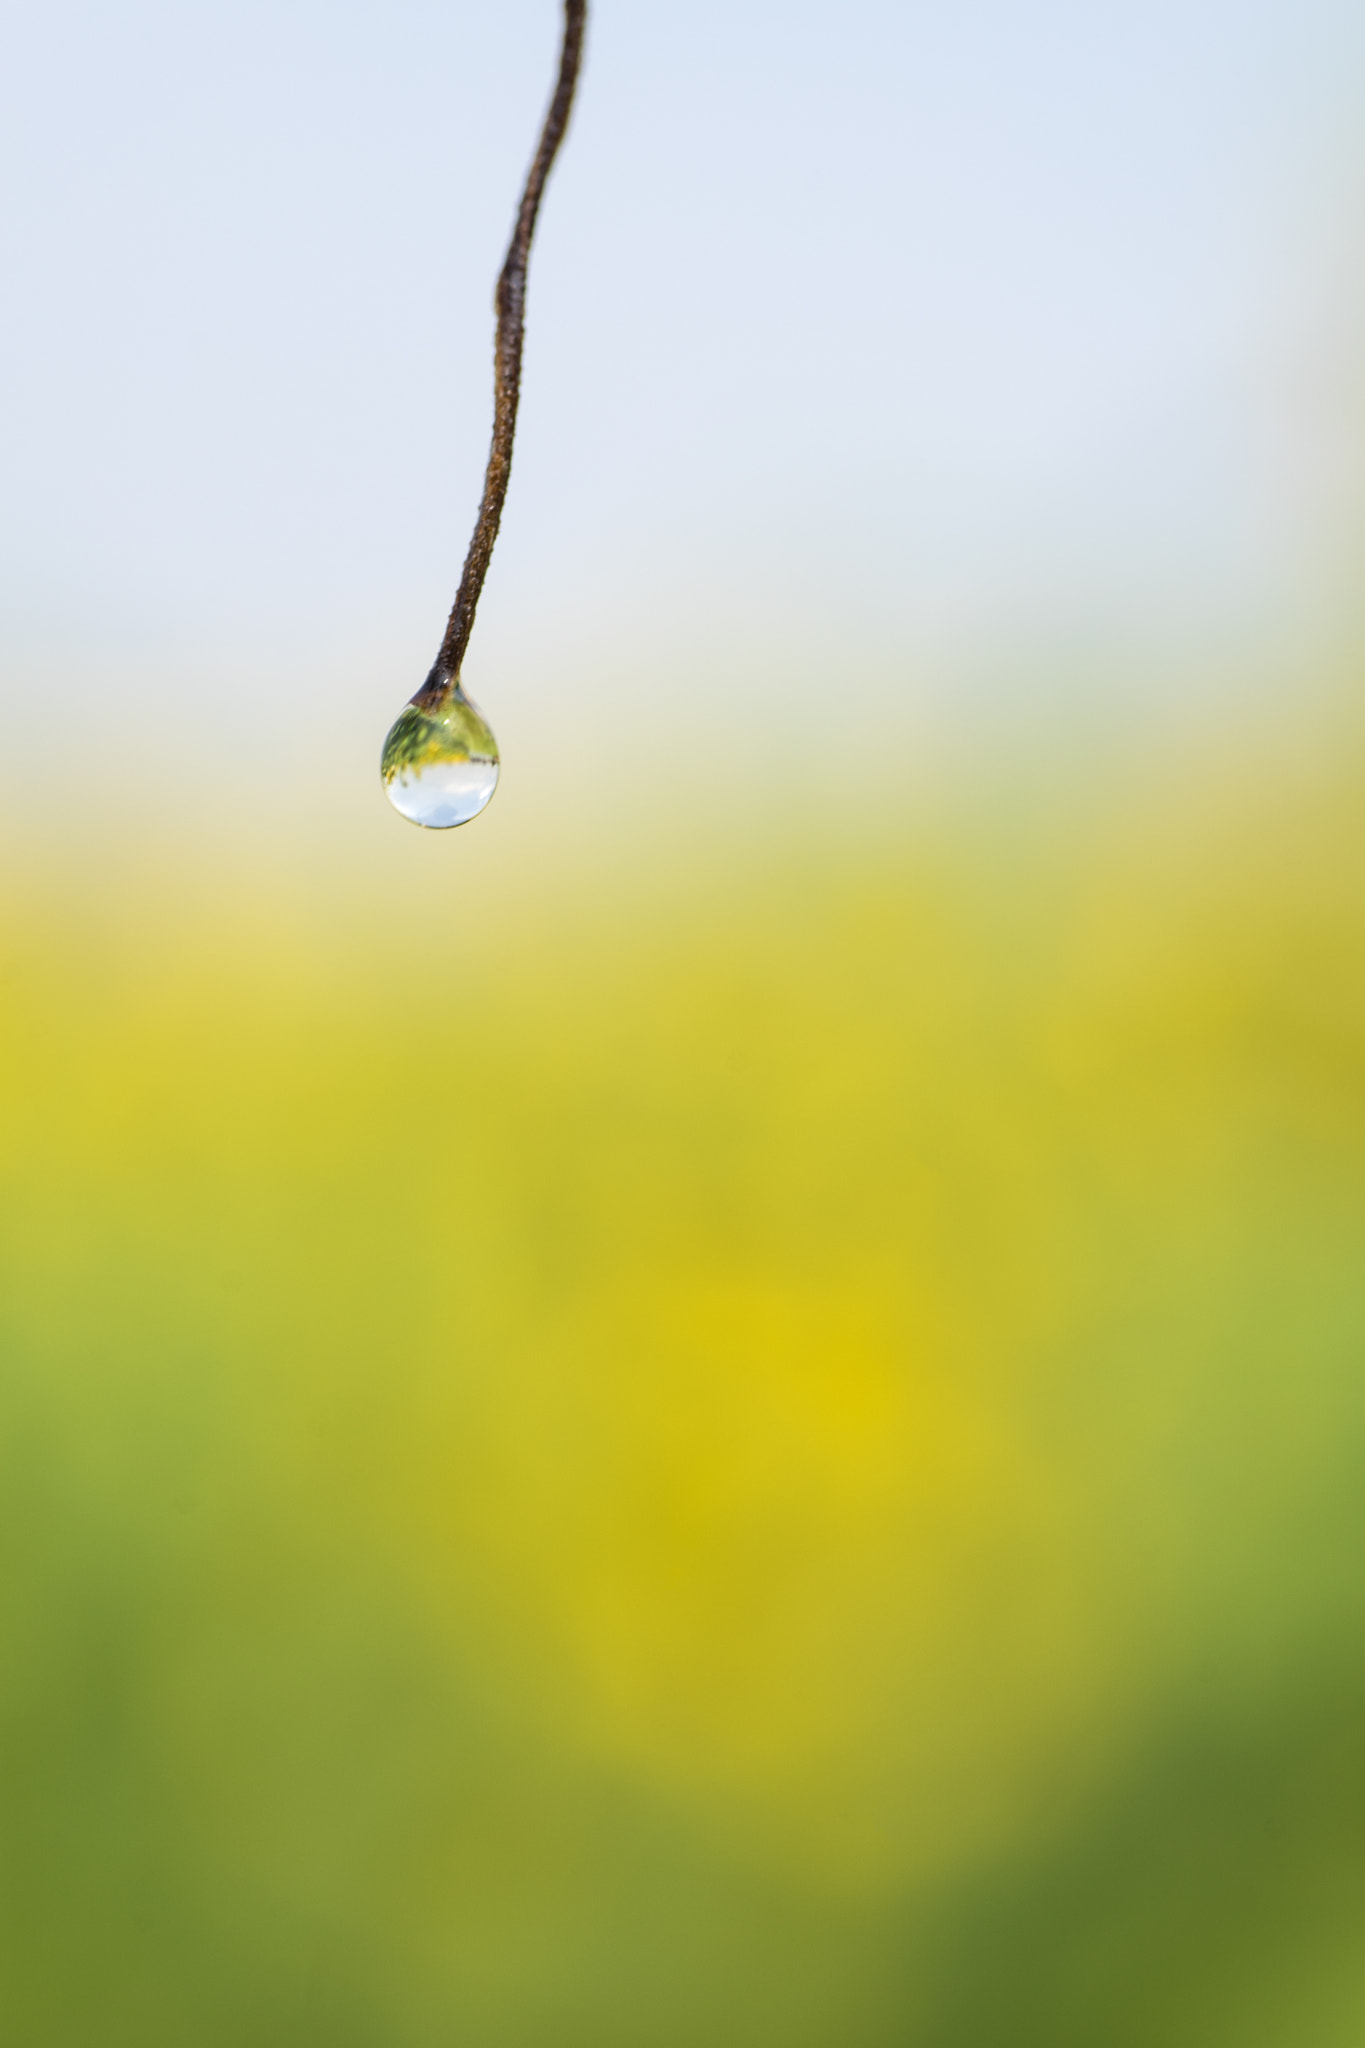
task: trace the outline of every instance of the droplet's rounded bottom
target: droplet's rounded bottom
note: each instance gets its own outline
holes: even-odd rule
[[[416,770],[401,770],[385,783],[386,792],[395,809],[412,822],[428,828],[443,829],[460,825],[477,816],[491,800],[499,775],[498,763],[487,760],[434,762]]]

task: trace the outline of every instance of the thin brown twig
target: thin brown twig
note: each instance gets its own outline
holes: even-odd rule
[[[496,289],[495,400],[493,433],[482,502],[442,645],[429,679],[413,702],[434,702],[447,695],[457,682],[499,527],[508,486],[520,388],[527,275],[530,250],[544,187],[567,127],[580,65],[586,17],[586,0],[565,0],[564,34],[558,78],[524,190],[511,240]]]

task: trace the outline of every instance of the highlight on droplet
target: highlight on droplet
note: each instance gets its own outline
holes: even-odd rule
[[[386,737],[380,761],[385,792],[396,810],[411,822],[431,829],[447,829],[470,821],[488,805],[499,777],[499,748],[489,725],[455,680],[444,696],[432,700],[426,692],[406,705]]]

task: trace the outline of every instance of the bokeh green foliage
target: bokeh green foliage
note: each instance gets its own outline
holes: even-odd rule
[[[548,916],[533,898],[474,937],[458,895],[305,943],[271,909],[179,924],[55,891],[5,910],[0,1088],[0,1915],[0,2031],[19,2048],[683,2044],[1347,2048],[1365,2025],[1365,811],[1349,757],[1186,779],[1055,833],[964,825],[874,847],[788,847]]]

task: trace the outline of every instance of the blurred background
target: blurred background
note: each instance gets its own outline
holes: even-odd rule
[[[383,802],[379,742],[435,654],[478,500],[490,421],[491,289],[556,59],[554,1],[59,0],[6,17],[0,71],[0,671],[0,2031],[19,2048],[684,2046],[1345,2048],[1365,2036],[1365,745],[1359,557],[1365,526],[1365,18],[1342,0],[1146,4],[592,0],[588,65],[532,264],[524,403],[509,506],[465,675],[504,749],[498,799],[468,832],[422,835]]]

